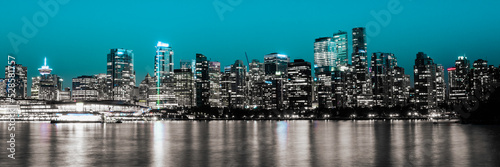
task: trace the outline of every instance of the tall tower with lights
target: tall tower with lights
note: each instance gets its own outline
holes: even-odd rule
[[[154,75],[154,80],[156,84],[154,87],[151,87],[148,96],[148,100],[149,106],[158,109],[165,109],[163,108],[171,109],[177,107],[177,103],[174,91],[175,86],[174,75],[174,61],[173,57],[174,53],[172,49],[168,43],[164,43],[159,41],[156,46],[155,64]]]

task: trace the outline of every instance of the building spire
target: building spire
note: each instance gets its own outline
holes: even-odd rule
[[[48,65],[47,67],[46,60],[46,56],[44,59],[44,65],[40,68],[38,70],[42,76],[43,75],[50,74],[52,70],[51,67],[50,69]]]

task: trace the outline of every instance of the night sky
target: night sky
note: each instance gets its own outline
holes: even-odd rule
[[[135,56],[136,82],[140,83],[148,72],[153,74],[155,46],[158,41],[169,43],[175,52],[174,56],[176,69],[181,59],[194,59],[196,53],[201,53],[214,61],[220,61],[222,66],[230,65],[239,58],[246,63],[245,52],[247,52],[250,60],[255,59],[263,60],[263,56],[269,53],[276,52],[289,55],[291,59],[303,59],[314,63],[313,45],[315,38],[331,36],[340,29],[349,33],[349,55],[352,51],[351,38],[352,27],[367,27],[369,32],[368,53],[376,52],[390,52],[396,55],[399,65],[405,68],[407,74],[412,74],[414,61],[417,52],[425,52],[439,64],[443,64],[447,68],[452,66],[457,56],[466,54],[471,61],[481,58],[486,59],[497,67],[500,63],[500,55],[497,50],[500,43],[500,1],[496,0],[475,1],[469,0],[458,1],[446,0],[441,1],[425,0],[340,1],[334,0],[297,1],[283,0],[270,1],[258,0],[218,0],[188,0],[176,1],[172,0],[150,1],[99,1],[95,0],[79,1],[73,0],[59,6],[59,11],[47,14],[36,1],[14,0],[2,0],[0,4],[0,57],[7,62],[8,53],[15,53],[18,63],[28,67],[29,84],[31,87],[31,77],[39,75],[37,69],[41,67],[45,56],[54,73],[65,79],[64,86],[71,87],[71,78],[83,75],[91,75],[106,72],[106,56],[111,48],[122,48],[134,50]],[[400,2],[395,13],[391,13],[391,21],[381,22],[370,13],[390,10],[388,6],[395,5],[391,1]],[[45,24],[43,17],[39,17],[37,32],[23,36],[24,17],[33,24],[33,16],[44,16],[48,16]],[[9,39],[9,33],[24,37],[27,43],[20,43],[16,52]],[[226,10],[221,17],[214,6],[214,1],[221,10]],[[381,29],[376,29],[374,25],[378,25]]]

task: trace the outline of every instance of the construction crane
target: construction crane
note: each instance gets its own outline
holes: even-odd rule
[[[249,60],[247,54],[247,52],[245,52],[245,54],[248,66],[250,69]]]

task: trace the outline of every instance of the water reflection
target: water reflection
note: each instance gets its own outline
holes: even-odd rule
[[[497,126],[462,125],[451,123],[434,124],[424,121],[258,121],[215,121],[205,122],[183,121],[171,122],[108,124],[59,124],[37,123],[17,123],[16,128],[16,162],[0,155],[0,166],[68,166],[78,164],[84,166],[100,166],[104,165],[121,166],[499,166],[500,134]],[[0,123],[0,141],[8,141],[7,123]]]

